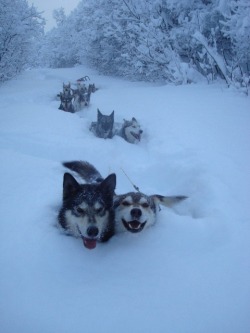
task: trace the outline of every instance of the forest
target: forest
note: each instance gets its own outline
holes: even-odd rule
[[[54,17],[56,21],[56,27],[45,33],[44,31],[45,21],[42,14],[33,6],[29,6],[26,0],[0,0],[0,82],[8,80],[27,68],[36,67],[62,68],[85,64],[97,70],[103,74],[123,77],[132,80],[137,80],[166,83],[171,83],[177,85],[198,82],[205,79],[209,84],[216,80],[223,80],[227,86],[234,86],[248,94],[250,81],[250,4],[249,0],[81,0],[79,4],[69,15],[65,15],[64,8],[54,9]]]

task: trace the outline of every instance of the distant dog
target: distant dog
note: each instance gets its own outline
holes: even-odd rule
[[[137,233],[155,224],[160,205],[162,205],[170,208],[187,198],[186,196],[164,196],[156,194],[152,195],[147,195],[140,192],[130,192],[125,194],[119,195],[114,194],[115,225],[115,233],[126,231],[133,233]],[[66,167],[80,175],[86,181],[90,183],[102,183],[103,179],[101,175],[94,166],[87,162],[81,161],[72,161],[74,162],[63,163]]]
[[[94,82],[93,84],[89,84],[89,87],[88,88],[91,93],[93,93],[97,91],[98,90],[95,85]]]
[[[60,100],[60,105],[58,109],[68,112],[74,113],[75,111],[72,101],[73,99],[73,95],[67,95],[67,94],[65,95],[62,93],[59,94]]]
[[[140,142],[143,131],[140,126],[137,120],[134,117],[130,120],[124,120],[123,124],[119,126],[116,122],[116,129],[115,134],[120,136],[128,142],[134,144]],[[118,126],[120,127],[118,130]]]
[[[82,82],[77,82],[77,89],[72,89],[74,98],[74,106],[76,110],[80,110],[81,109],[85,106],[88,106],[90,102],[90,98],[92,90],[92,86],[87,88]]]
[[[109,115],[105,115],[101,113],[99,109],[97,109],[97,122],[92,122],[90,127],[90,131],[92,131],[97,137],[106,139],[108,138],[112,138],[113,136],[114,116],[114,111]]]
[[[82,238],[84,246],[89,249],[95,248],[97,241],[102,242],[108,241],[114,234],[114,212],[113,203],[114,191],[116,184],[116,177],[114,173],[96,183],[88,184],[80,184],[70,173],[65,173],[63,183],[63,202],[58,217],[58,221],[61,227],[73,236]],[[64,166],[68,166],[66,162]]]
[[[63,83],[63,95],[66,96],[72,96],[72,91],[71,93],[72,88],[71,90],[71,86],[70,82],[67,84]]]

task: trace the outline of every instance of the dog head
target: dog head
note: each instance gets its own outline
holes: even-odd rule
[[[70,95],[71,93],[71,86],[70,82],[67,84],[63,83],[63,94],[66,95]]]
[[[137,120],[133,117],[131,121],[124,120],[123,129],[124,136],[125,140],[129,142],[130,143],[138,143],[141,139],[141,134],[143,133]]]
[[[61,105],[60,103],[59,109],[65,111],[73,112],[73,107],[72,103],[73,95],[66,95],[62,93],[60,93],[59,98],[60,96]]]
[[[77,90],[80,92],[85,92],[86,88],[85,84],[81,81],[77,81],[76,86],[77,86]]]
[[[83,95],[82,97],[84,105],[87,106],[88,106],[90,102],[90,98],[91,94],[89,91],[86,91]]]
[[[96,131],[96,135],[101,138],[112,138],[113,134],[114,116],[114,111],[109,115],[103,115],[98,108],[97,113],[97,120]]]
[[[130,192],[130,193],[115,196],[114,202],[116,227],[118,232],[124,231],[128,231],[133,233],[137,233],[148,227],[152,226],[156,221],[157,213],[159,209],[159,205],[161,204],[168,207],[170,207],[187,198],[184,196],[171,196],[151,195],[149,196],[140,192]]]
[[[96,88],[95,84],[89,84],[88,88],[88,92],[92,93],[96,92],[97,88]]]
[[[64,173],[63,190],[63,207],[59,214],[59,222],[64,228],[69,230],[74,236],[82,238],[84,246],[90,249],[96,248],[96,242],[108,240],[113,234],[114,213],[113,208],[113,197],[116,184],[116,177],[114,173],[110,175],[98,184],[79,184],[75,178],[69,173]]]

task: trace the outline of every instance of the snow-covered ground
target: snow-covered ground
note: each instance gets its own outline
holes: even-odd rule
[[[163,86],[127,81],[99,75],[82,67],[68,69],[41,69],[29,71],[0,87],[0,147],[1,151],[0,224],[0,333],[76,333],[80,332],[159,333],[250,333],[250,154],[250,99],[222,86],[201,84],[182,86]],[[55,226],[62,195],[62,181],[64,170],[60,162],[73,159],[86,160],[94,164],[105,177],[111,172],[117,173],[117,194],[134,190],[122,169],[143,193],[168,195],[181,194],[190,197],[174,211],[162,207],[157,224],[139,234],[118,234],[105,244],[98,244],[95,250],[90,251],[83,247],[82,241],[62,234]],[[139,120],[144,131],[140,145],[131,145],[119,137],[105,140],[96,138],[88,129],[91,122],[95,120],[97,107],[106,115],[115,109],[115,120],[129,119],[133,116]],[[62,89],[62,82],[73,81],[87,74],[100,89],[92,96],[91,105],[75,115],[58,110],[59,102],[54,97]]]

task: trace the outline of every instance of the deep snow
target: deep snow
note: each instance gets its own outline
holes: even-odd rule
[[[39,69],[29,71],[0,87],[0,128],[1,170],[0,205],[1,222],[0,243],[0,333],[48,333],[109,332],[152,333],[250,333],[250,210],[249,206],[250,188],[250,99],[222,86],[201,84],[182,86],[164,86],[134,82],[102,76],[82,67],[67,69]],[[95,250],[90,251],[83,247],[81,240],[65,236],[56,227],[57,212],[61,202],[63,170],[60,162],[74,159],[86,160],[94,164],[105,177],[111,172],[117,173],[117,194],[134,190],[121,168],[144,193],[169,195],[180,194],[190,197],[173,211],[162,206],[156,226],[134,235],[126,233],[115,236],[107,244],[98,244]],[[140,145],[131,145],[119,137],[105,140],[96,138],[88,129],[91,122],[95,120],[97,107],[107,115],[114,109],[116,122],[136,116],[144,131]],[[58,110],[59,103],[54,96],[61,90],[62,82],[73,81],[87,74],[100,89],[92,96],[91,105],[77,114],[71,114]]]

